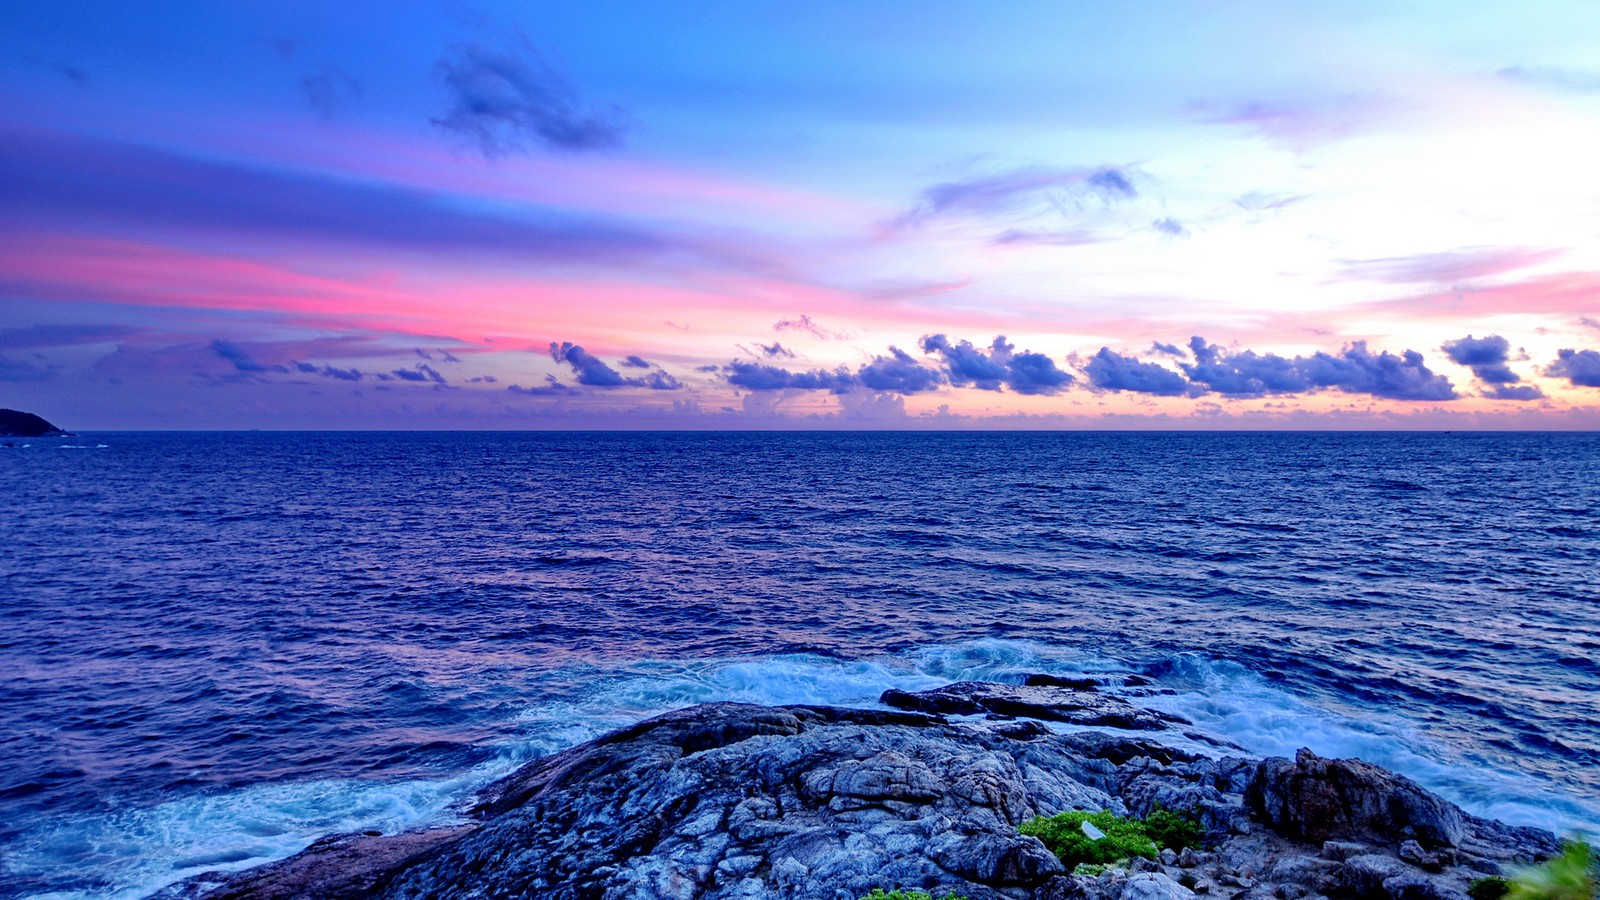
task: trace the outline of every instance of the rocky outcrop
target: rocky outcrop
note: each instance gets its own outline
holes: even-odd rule
[[[31,413],[8,409],[0,409],[0,437],[40,437],[65,436],[69,433],[55,426],[41,417]]]
[[[1057,680],[1056,684],[1042,683],[1045,679],[1033,678],[1028,684],[1014,685],[979,682],[961,682],[932,690],[912,693],[892,689],[881,696],[880,702],[893,707],[949,715],[986,714],[1005,717],[1020,717],[1082,725],[1134,730],[1163,730],[1174,724],[1190,724],[1180,718],[1136,706],[1124,700],[1089,689],[1084,681]]]
[[[1201,757],[1139,736],[1084,732],[1057,735],[1034,720],[952,720],[937,712],[717,703],[673,712],[532,763],[481,793],[466,825],[391,837],[347,836],[322,840],[295,858],[239,875],[196,879],[165,892],[168,897],[260,898],[307,897],[756,900],[854,900],[876,887],[951,892],[976,900],[1169,900],[1196,896],[1253,898],[1461,898],[1468,883],[1512,860],[1540,858],[1556,849],[1550,834],[1475,819],[1402,777],[1355,760],[1323,760],[1304,750],[1296,760]],[[1145,815],[1158,805],[1195,814],[1207,828],[1206,844],[1093,876],[1071,874],[1039,841],[1016,830],[1027,818],[1073,809],[1109,809],[1120,815]],[[1053,722],[1073,704],[1020,692],[1016,686],[968,684],[918,695],[933,709],[951,697],[991,715],[997,697],[1012,717],[1023,701]]]

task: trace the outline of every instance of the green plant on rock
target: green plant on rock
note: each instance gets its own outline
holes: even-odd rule
[[[1144,820],[1121,818],[1106,809],[1098,812],[1070,811],[1047,817],[1036,817],[1018,827],[1022,834],[1037,837],[1076,874],[1080,874],[1075,867],[1085,864],[1099,866],[1116,863],[1136,857],[1155,858],[1160,849],[1182,850],[1186,847],[1199,847],[1203,828],[1194,817],[1156,806]],[[1083,829],[1085,821],[1105,835],[1101,838],[1092,838]]]
[[[1597,887],[1596,861],[1590,846],[1585,841],[1573,840],[1566,843],[1562,853],[1541,864],[1517,872],[1510,881],[1506,900],[1595,900]]]
[[[1502,900],[1509,892],[1509,883],[1503,878],[1496,876],[1489,876],[1476,879],[1470,883],[1467,892],[1471,900]]]
[[[880,888],[875,888],[868,894],[864,896],[859,900],[969,900],[965,897],[952,892],[941,898],[936,898],[928,892],[917,890],[908,891],[897,889],[886,892]]]
[[[1186,848],[1199,848],[1203,830],[1199,821],[1191,816],[1169,810],[1157,805],[1143,821],[1146,834],[1162,849],[1170,849],[1180,851]]]
[[[1112,863],[1135,857],[1155,858],[1159,849],[1139,820],[1121,818],[1106,809],[1098,812],[1070,811],[1047,817],[1037,817],[1021,824],[1018,829],[1022,834],[1036,837],[1070,869],[1081,863],[1100,864]],[[1092,838],[1082,829],[1085,821],[1105,835],[1101,838]]]

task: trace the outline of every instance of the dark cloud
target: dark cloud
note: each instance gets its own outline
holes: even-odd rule
[[[1538,387],[1531,385],[1509,384],[1500,384],[1492,387],[1484,392],[1484,396],[1491,399],[1519,401],[1529,401],[1542,399],[1546,396]]]
[[[363,373],[355,368],[345,369],[340,369],[326,364],[322,369],[318,370],[317,374],[331,378],[348,381],[361,381],[363,378]]]
[[[1172,236],[1183,236],[1187,234],[1187,231],[1183,225],[1175,219],[1169,218],[1163,218],[1157,220],[1152,223],[1152,228],[1162,233]]]
[[[642,368],[647,369],[652,367],[651,363],[636,355],[630,355],[625,357],[620,362],[621,366],[633,368]]]
[[[112,325],[64,324],[43,324],[17,328],[0,329],[0,350],[16,350],[111,343],[138,333],[139,329],[127,326]]]
[[[1088,177],[1087,184],[1097,192],[1103,195],[1127,198],[1137,197],[1137,191],[1127,177],[1119,170],[1112,168],[1107,168],[1096,172]]]
[[[310,107],[324,118],[333,118],[343,113],[363,95],[363,84],[337,65],[327,64],[313,73],[305,75],[300,80],[302,95]]]
[[[557,362],[564,362],[571,366],[578,384],[599,387],[618,387],[627,385],[629,381],[603,361],[584,350],[581,346],[568,342],[557,343],[552,341],[549,346],[550,355]]]
[[[1176,357],[1183,357],[1186,355],[1183,349],[1174,344],[1160,342],[1157,341],[1152,343],[1152,352],[1157,352]]]
[[[54,373],[49,369],[24,360],[15,359],[0,353],[0,382],[42,381],[51,378]]]
[[[617,263],[683,253],[736,267],[765,267],[765,263],[717,244],[667,237],[630,226],[548,209],[526,208],[516,218],[450,204],[433,193],[399,186],[359,182],[311,173],[195,159],[151,148],[72,135],[0,130],[0,221],[25,229],[118,229],[145,237],[151,233],[175,230],[204,235],[209,241],[232,234],[275,245],[312,246],[374,246],[446,253],[490,254],[525,261]]]
[[[56,72],[64,77],[78,88],[87,88],[90,82],[90,77],[85,70],[77,66],[62,62],[58,62],[51,65]]]
[[[770,345],[757,343],[756,346],[766,358],[794,358],[795,353],[785,348],[779,342],[775,342]]]
[[[488,158],[529,149],[530,145],[563,151],[588,151],[620,145],[625,131],[622,115],[617,111],[601,114],[583,111],[571,86],[530,47],[515,51],[496,51],[473,45],[457,46],[436,65],[451,102],[445,114],[430,120],[437,126],[475,141]]]
[[[918,345],[926,353],[938,353],[945,363],[950,383],[958,387],[972,386],[982,390],[998,391],[1004,386],[1018,393],[1032,395],[1051,395],[1063,390],[1075,380],[1071,374],[1061,369],[1046,355],[1028,351],[1017,353],[1004,336],[996,336],[986,353],[965,340],[952,344],[944,334],[933,334],[922,338]]]
[[[950,383],[957,387],[973,386],[981,390],[999,391],[1009,373],[1007,367],[964,339],[953,345],[943,333],[924,336],[918,343],[924,353],[937,353],[942,357],[948,371]],[[1004,345],[1004,338],[996,338],[995,345]]]
[[[1560,349],[1557,360],[1545,369],[1545,375],[1567,379],[1572,386],[1600,387],[1600,351],[1590,350]]]
[[[255,374],[268,372],[287,373],[287,368],[282,365],[269,365],[259,362],[244,348],[230,341],[218,339],[211,342],[210,347],[215,354],[228,362],[239,372]]]
[[[468,383],[475,384],[496,384],[498,379],[493,376],[475,376],[467,379]]]
[[[1398,356],[1386,351],[1375,355],[1368,350],[1365,341],[1357,341],[1337,355],[1320,352],[1311,357],[1300,360],[1302,370],[1313,386],[1335,388],[1341,391],[1409,401],[1445,401],[1457,399],[1458,395],[1448,378],[1432,372],[1426,366],[1420,353],[1408,349]]]
[[[1201,336],[1193,336],[1189,345],[1195,359],[1194,363],[1180,362],[1179,366],[1191,381],[1213,392],[1232,397],[1258,397],[1270,394],[1300,392],[1311,388],[1311,382],[1303,372],[1301,359],[1289,359],[1273,354],[1257,354],[1250,350],[1234,353],[1216,345],[1208,344]]]
[[[731,385],[759,392],[794,389],[801,390],[827,390],[836,394],[847,393],[856,383],[856,379],[845,370],[814,370],[795,372],[767,364],[735,360],[722,369]]]
[[[1201,392],[1182,375],[1162,366],[1112,352],[1103,346],[1083,367],[1092,385],[1103,390],[1127,391],[1165,396],[1193,395]]]
[[[1007,353],[1004,361],[1008,368],[1006,383],[1011,390],[1024,395],[1053,395],[1066,388],[1075,381],[1074,376],[1058,367],[1052,359],[1044,354],[1028,351],[1010,354],[1011,345],[1005,345]],[[997,337],[996,344],[1001,342]]]
[[[671,375],[659,369],[641,377],[629,378],[622,375],[602,360],[585,351],[581,346],[568,342],[551,342],[548,349],[553,360],[567,364],[572,368],[578,384],[593,387],[611,388],[628,386],[649,388],[655,390],[678,390],[683,385]],[[651,367],[650,363],[637,356],[630,356],[623,364],[630,367]]]
[[[914,358],[892,345],[888,357],[878,357],[858,370],[856,380],[865,387],[875,391],[906,394],[935,389],[945,382],[945,377],[938,371],[919,364]]]
[[[510,393],[528,396],[549,397],[570,397],[583,394],[577,389],[562,383],[553,376],[546,376],[546,385],[533,387],[525,387],[518,385],[510,385],[505,389]]]
[[[1493,334],[1479,340],[1469,335],[1464,338],[1444,343],[1442,348],[1449,358],[1456,363],[1470,368],[1478,379],[1490,385],[1505,385],[1519,383],[1522,379],[1506,365],[1510,350],[1509,340]]]

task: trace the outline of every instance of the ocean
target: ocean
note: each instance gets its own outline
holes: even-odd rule
[[[1257,754],[1357,756],[1406,774],[1472,812],[1567,833],[1600,831],[1600,435],[1388,433],[93,433],[0,448],[0,896],[140,897],[187,875],[280,859],[332,831],[394,831],[449,819],[476,788],[526,761],[666,709],[712,700],[871,705],[885,688],[922,689],[961,679],[1017,680],[1030,671],[1098,677],[1115,693],[1129,673],[1154,681],[1146,702]]]

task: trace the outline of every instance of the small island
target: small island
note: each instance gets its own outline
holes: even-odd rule
[[[70,436],[69,432],[54,425],[36,414],[10,409],[0,409],[0,437],[47,437]]]

